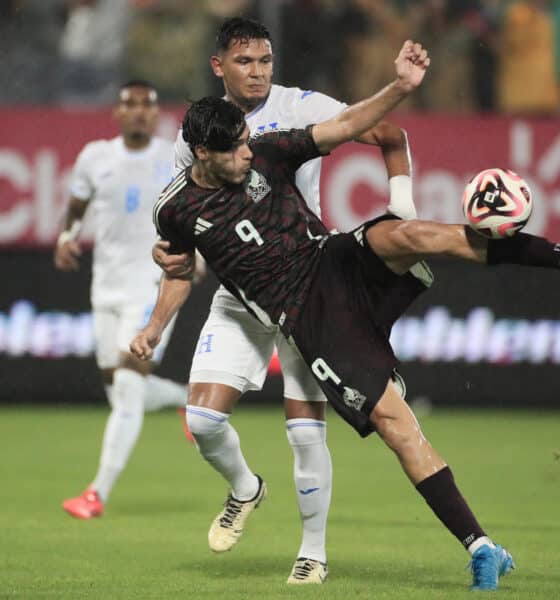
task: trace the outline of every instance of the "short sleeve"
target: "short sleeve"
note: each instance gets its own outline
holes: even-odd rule
[[[90,145],[86,145],[79,154],[77,158],[71,175],[70,192],[73,197],[85,201],[90,200],[95,193],[95,189],[91,173],[91,168],[93,163],[92,148]]]
[[[159,206],[157,203],[154,210],[153,219],[158,235],[164,240],[170,242],[170,254],[180,254],[185,252],[190,254],[194,252],[195,246],[193,242],[186,235],[182,235],[180,229],[176,214],[175,205],[171,203],[167,203]]]
[[[278,131],[267,133],[257,136],[252,140],[251,145],[252,150],[259,154],[266,155],[271,159],[283,163],[287,166],[295,171],[304,163],[315,158],[322,156],[315,143],[311,131],[313,126],[309,125],[306,129],[295,129]]]
[[[298,127],[304,128],[310,124],[314,124],[329,120],[341,113],[348,105],[319,92],[311,91],[302,91],[294,100],[294,113],[298,115]]]
[[[193,161],[193,155],[189,145],[183,140],[182,131],[180,128],[177,135],[174,147],[175,155],[174,176],[175,176],[182,171],[191,165]]]

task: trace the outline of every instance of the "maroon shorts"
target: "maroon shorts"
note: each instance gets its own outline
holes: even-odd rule
[[[325,244],[317,271],[300,315],[291,333],[293,341],[307,363],[333,408],[364,438],[375,430],[368,417],[382,395],[398,363],[389,341],[391,327],[414,299],[426,289],[426,284],[410,273],[400,276],[388,269],[383,261],[370,249],[365,240],[365,232],[386,216],[366,223],[350,233],[333,235]]]

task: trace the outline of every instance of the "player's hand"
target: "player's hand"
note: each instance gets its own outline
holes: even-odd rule
[[[55,267],[63,271],[78,271],[80,266],[79,263],[79,259],[82,254],[81,248],[79,244],[76,240],[71,240],[56,245],[54,259]]]
[[[184,253],[180,254],[169,254],[170,242],[161,240],[152,247],[152,257],[154,261],[169,277],[176,278],[186,278],[191,275],[192,265],[188,254]]]
[[[427,50],[423,48],[420,43],[416,43],[408,39],[403,45],[395,61],[397,76],[399,82],[407,92],[414,90],[421,84],[426,71],[430,64],[430,60]]]
[[[139,332],[130,344],[130,350],[135,356],[141,360],[148,360],[153,356],[153,352],[160,340],[161,334],[148,325],[148,326]]]

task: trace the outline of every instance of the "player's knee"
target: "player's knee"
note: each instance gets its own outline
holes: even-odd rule
[[[286,431],[289,444],[293,447],[314,445],[321,444],[325,444],[326,440],[326,422],[313,419],[301,419],[290,419],[286,421]]]
[[[186,418],[188,427],[195,439],[214,436],[222,432],[227,425],[228,417],[223,413],[204,407],[187,405],[186,414]]]
[[[393,422],[385,422],[382,427],[378,427],[378,432],[388,447],[400,457],[404,457],[416,452],[422,439],[422,435],[418,427],[411,424],[397,424]]]
[[[111,397],[111,402],[113,409],[125,412],[129,414],[143,413],[144,407],[144,397],[146,381],[144,376],[134,371],[128,369],[120,368],[115,370],[113,380],[113,387]]]

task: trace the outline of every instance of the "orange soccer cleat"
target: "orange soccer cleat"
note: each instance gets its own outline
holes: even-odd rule
[[[68,499],[62,503],[63,509],[72,516],[81,519],[89,519],[102,516],[104,509],[104,504],[95,490],[88,487],[80,496]]]

